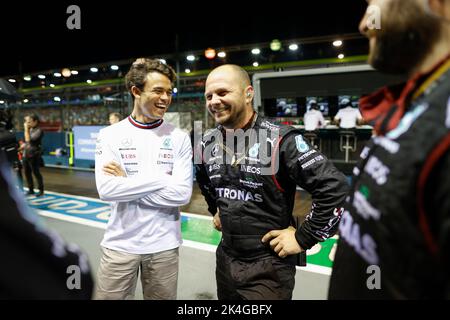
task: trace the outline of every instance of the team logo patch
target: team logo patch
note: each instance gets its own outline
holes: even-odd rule
[[[258,156],[259,152],[260,143],[255,143],[255,145],[249,149],[249,156],[253,158],[256,158]]]
[[[299,152],[304,153],[308,151],[310,149],[308,145],[304,140],[302,135],[297,135],[295,138],[296,142],[296,146]]]
[[[130,138],[127,138],[123,139],[121,143],[122,145],[122,146],[126,147],[130,147],[132,144],[132,139]]]
[[[212,157],[216,157],[219,151],[219,145],[217,144],[215,144],[211,151],[211,155]]]
[[[171,138],[166,138],[163,143],[163,148],[171,148],[172,144],[171,142]]]

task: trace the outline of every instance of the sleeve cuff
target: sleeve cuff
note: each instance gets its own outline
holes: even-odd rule
[[[307,250],[313,247],[318,241],[314,238],[307,234],[303,228],[303,226],[299,227],[301,228],[298,228],[295,234],[296,239],[302,249]]]

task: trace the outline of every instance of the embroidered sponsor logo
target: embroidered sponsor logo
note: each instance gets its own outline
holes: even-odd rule
[[[314,149],[313,149],[308,152],[304,154],[300,157],[297,159],[301,162],[302,161],[311,155],[316,153],[317,151]]]
[[[399,143],[396,142],[385,137],[380,136],[373,138],[374,143],[381,146],[382,147],[390,153],[392,154],[396,154],[398,151],[400,147]]]
[[[263,202],[263,199],[261,194],[253,193],[249,191],[242,190],[238,190],[226,188],[216,188],[216,191],[219,197],[221,197],[233,200],[251,201],[256,202]]]
[[[379,258],[376,250],[377,248],[376,243],[370,234],[361,234],[360,225],[354,222],[353,218],[348,211],[344,211],[339,227],[340,233],[341,238],[345,239],[349,245],[353,247],[357,254],[361,256],[367,263],[372,264],[378,264]]]
[[[157,164],[160,165],[160,164],[167,165],[173,165],[173,162],[159,161],[157,161]]]
[[[221,166],[222,165],[218,164],[214,163],[215,164],[209,165],[209,172],[212,172],[214,170],[220,170]]]
[[[121,154],[122,159],[128,159],[128,160],[132,159],[136,159],[137,157],[137,155],[135,154]]]
[[[219,174],[217,175],[213,175],[208,178],[212,179],[216,179],[221,178],[221,175]]]
[[[304,140],[302,135],[298,135],[295,137],[296,145],[296,146],[299,152],[304,153],[310,150],[309,146],[308,145]]]
[[[354,199],[353,204],[357,212],[365,219],[373,218],[375,220],[379,220],[381,215],[380,212],[371,205],[366,198],[361,192],[357,191],[356,191],[354,195]]]
[[[169,159],[173,159],[174,155],[173,157],[173,154],[167,154],[161,153],[157,156],[160,158]]]
[[[320,156],[317,156],[313,159],[312,159],[305,163],[301,165],[302,169],[305,169],[313,164],[321,161],[325,159],[324,158],[322,155],[318,155]]]
[[[132,144],[132,139],[130,138],[126,138],[121,141],[122,146],[126,147],[130,147]]]
[[[366,166],[365,165],[364,171],[370,175],[376,182],[378,185],[382,185],[386,183],[390,171],[388,167],[383,164],[377,157],[373,156],[369,158],[369,159]]]
[[[241,166],[241,171],[249,173],[251,173],[259,175],[261,174],[261,168],[252,166],[242,165]]]
[[[391,139],[396,139],[403,134],[408,131],[412,124],[428,109],[429,105],[426,103],[422,104],[420,104],[416,106],[413,110],[409,111],[404,115],[399,124],[396,128],[390,131],[386,136]]]
[[[263,183],[261,183],[250,181],[240,179],[240,183],[245,186],[251,188],[255,189],[263,186]]]

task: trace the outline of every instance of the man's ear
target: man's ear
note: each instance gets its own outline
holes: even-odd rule
[[[131,88],[131,92],[135,99],[138,98],[140,98],[141,92],[141,90],[135,86],[132,86]]]
[[[254,90],[252,86],[248,86],[246,89],[246,91],[245,96],[246,100],[252,101],[254,96]]]

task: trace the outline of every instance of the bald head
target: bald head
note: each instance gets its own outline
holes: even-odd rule
[[[233,79],[233,82],[237,83],[244,88],[245,88],[251,85],[251,83],[250,78],[247,72],[241,67],[237,65],[230,64],[226,64],[218,67],[213,70],[208,76],[208,78],[209,78],[213,76],[220,75],[224,77]]]

